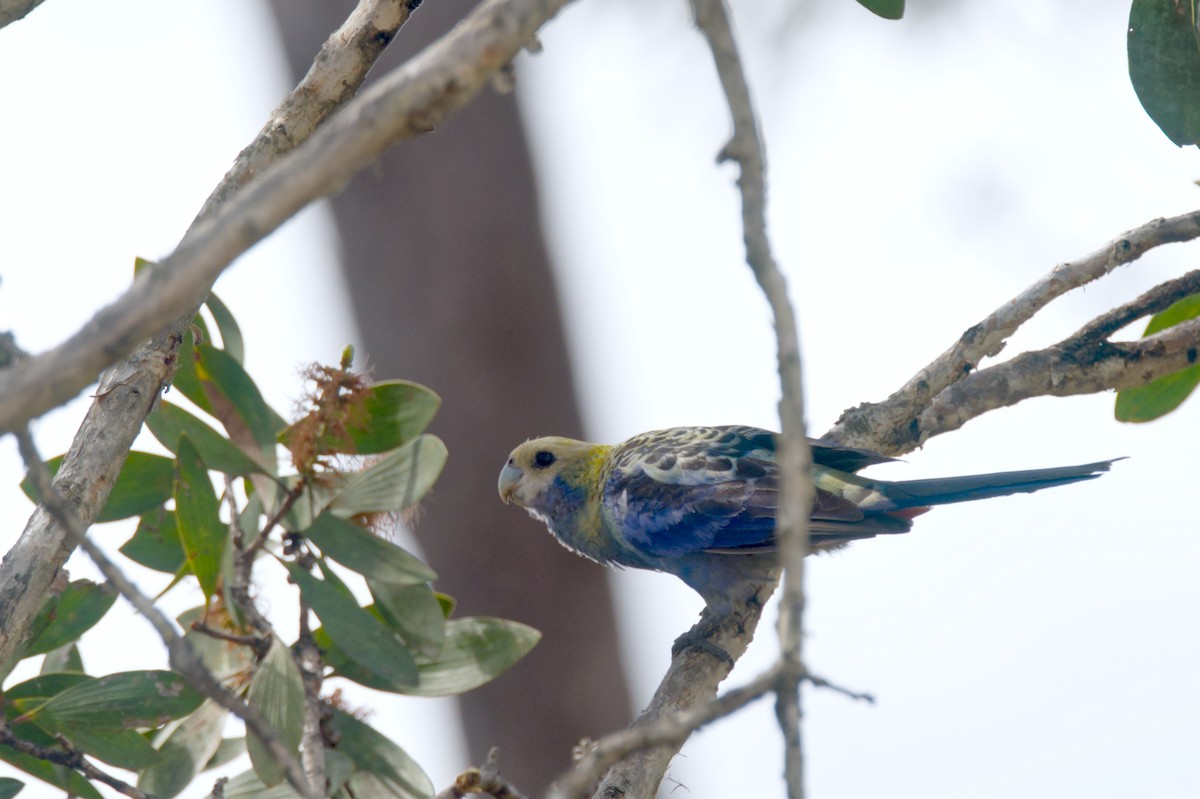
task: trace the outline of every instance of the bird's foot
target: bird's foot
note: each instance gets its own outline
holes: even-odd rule
[[[717,626],[710,616],[705,615],[694,627],[677,638],[672,645],[672,657],[676,656],[686,649],[691,648],[707,654],[726,664],[729,668],[733,668],[735,662],[731,655],[723,648],[709,640],[709,636],[716,630]]]

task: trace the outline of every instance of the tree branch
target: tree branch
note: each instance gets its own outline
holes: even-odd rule
[[[100,782],[133,799],[155,799],[152,796],[96,767],[79,752],[73,748],[65,738],[59,736],[59,742],[65,748],[59,749],[41,746],[17,737],[7,723],[0,723],[0,745],[7,746],[16,751],[52,763],[68,767],[77,771],[89,780]]]
[[[1008,338],[1022,325],[1053,300],[1069,291],[1105,276],[1120,266],[1133,262],[1149,250],[1166,244],[1190,241],[1200,237],[1200,214],[1200,210],[1174,217],[1155,219],[1125,233],[1079,260],[1060,264],[1038,282],[999,307],[986,318],[966,331],[952,347],[914,375],[904,386],[880,403],[865,403],[845,412],[824,437],[849,445],[870,448],[889,455],[898,455],[912,450],[933,435],[960,426],[966,419],[949,428],[927,428],[932,408],[942,392],[971,373],[984,357],[994,357],[1003,349]],[[1096,384],[1095,390],[1132,387]]]
[[[197,690],[241,719],[249,730],[259,737],[264,746],[281,767],[290,785],[305,799],[320,799],[324,792],[309,785],[301,765],[282,743],[278,735],[257,709],[247,703],[222,686],[207,669],[188,641],[180,635],[169,618],[116,567],[101,550],[86,537],[86,528],[71,505],[55,488],[28,429],[24,428],[16,432],[19,449],[42,500],[42,505],[68,533],[74,544],[82,548],[104,576],[135,609],[149,621],[167,648],[171,667],[185,678]]]
[[[0,29],[11,23],[22,19],[45,0],[0,0]]]

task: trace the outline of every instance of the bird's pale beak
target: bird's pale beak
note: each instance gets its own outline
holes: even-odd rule
[[[523,470],[511,463],[507,463],[502,469],[498,481],[498,488],[501,500],[506,504],[512,501],[512,497],[523,474]]]

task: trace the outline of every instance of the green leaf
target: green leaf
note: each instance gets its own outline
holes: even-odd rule
[[[161,507],[142,515],[134,535],[118,550],[124,555],[137,563],[151,569],[172,574],[178,573],[186,562],[183,544],[179,533],[175,511],[169,511]]]
[[[104,730],[81,727],[73,727],[69,729],[56,729],[47,731],[63,734],[75,748],[116,767],[132,770],[143,769],[154,765],[161,760],[159,753],[148,740],[134,730]]]
[[[133,729],[157,727],[169,720],[189,714],[201,704],[202,697],[188,685],[181,675],[165,671],[131,671],[85,680],[53,696],[36,708],[28,710],[16,703],[29,718],[40,725],[60,729],[79,727],[95,727],[101,729]]]
[[[72,687],[96,679],[85,674],[69,672],[54,672],[38,676],[6,689],[3,695],[6,702],[20,712],[17,702],[21,701],[24,707],[36,708],[52,697]]]
[[[222,349],[240,364],[244,363],[244,341],[240,328],[231,312],[215,293],[211,293],[205,303],[212,315],[222,339]]]
[[[299,795],[285,782],[270,788],[265,786],[254,771],[250,770],[237,775],[225,785],[224,794],[225,799],[295,799]],[[353,771],[354,765],[349,757],[337,750],[325,749],[327,790],[327,796],[333,796],[345,783]],[[362,794],[359,799],[373,799],[372,795]]]
[[[316,518],[310,526],[301,532],[304,537],[316,544],[325,555],[358,573],[385,582],[401,585],[423,584],[436,578],[437,574],[417,558],[400,547],[354,524],[326,511]]]
[[[212,701],[206,701],[193,713],[156,741],[161,762],[139,774],[138,788],[161,799],[169,799],[181,792],[214,756],[222,742],[221,735],[229,712]]]
[[[353,759],[355,770],[347,785],[353,796],[380,799],[391,797],[398,799],[429,799],[434,791],[432,783],[419,766],[404,750],[363,722],[338,709],[334,709],[331,726],[340,739],[339,750]]]
[[[1127,41],[1130,79],[1140,102],[1148,115],[1170,140],[1180,147],[1200,142],[1200,48],[1197,41],[1195,6],[1194,0],[1133,0],[1130,13]]]
[[[449,621],[445,624],[445,640],[436,661],[422,658],[418,661],[419,682],[414,686],[388,682],[369,672],[351,659],[341,647],[329,637],[324,627],[314,631],[314,638],[324,653],[324,661],[337,675],[373,689],[408,695],[433,697],[461,694],[487,683],[506,670],[531,650],[540,638],[540,633],[525,625],[512,621],[483,617],[467,617]]]
[[[440,603],[434,591],[424,584],[401,586],[368,578],[367,582],[371,592],[376,601],[375,606],[386,623],[398,633],[407,646],[421,657],[432,660],[438,657],[445,639],[445,617]]]
[[[188,568],[197,578],[206,598],[212,596],[216,589],[228,526],[219,518],[219,503],[204,463],[186,435],[179,441],[178,466],[175,483],[176,520]]]
[[[75,641],[102,618],[116,600],[117,593],[109,584],[98,585],[88,580],[77,580],[70,583],[60,595],[46,597],[33,623],[34,636],[23,650],[22,657],[27,657],[48,652]]]
[[[1161,417],[1177,408],[1193,391],[1200,382],[1200,363],[1157,379],[1143,386],[1119,391],[1115,403],[1115,419],[1124,422],[1147,422]],[[1200,294],[1181,299],[1165,310],[1151,317],[1142,337],[1148,337],[1188,320],[1200,317]]]
[[[40,674],[48,674],[58,672],[77,672],[82,673],[84,669],[81,656],[78,647],[75,643],[70,643],[51,651],[46,654],[40,670]]]
[[[0,777],[0,799],[11,799],[17,795],[24,787],[24,783],[14,779],[5,777]]]
[[[330,573],[326,572],[327,580],[320,580],[295,563],[287,563],[287,568],[305,600],[323,623],[323,629],[345,654],[367,670],[393,685],[412,685],[416,683],[417,675],[416,665],[411,654],[391,630],[372,614],[360,606],[349,591],[334,582]]]
[[[422,434],[349,479],[341,491],[328,507],[343,518],[365,513],[398,512],[418,502],[432,486],[443,468],[447,455],[446,447],[437,436]]]
[[[197,372],[197,361],[200,355],[196,350],[195,338],[198,333],[201,342],[206,342],[210,338],[203,317],[197,314],[192,325],[184,334],[177,357],[178,366],[172,386],[203,411],[215,417],[212,406],[204,389],[204,385]]]
[[[226,738],[222,739],[216,751],[205,764],[203,770],[206,771],[218,768],[232,761],[246,752],[246,740],[242,737],[236,738]]]
[[[138,515],[163,504],[171,495],[171,483],[174,465],[170,458],[131,450],[114,484],[106,504],[96,517],[96,523],[113,521]],[[22,490],[35,502],[39,501],[32,479],[27,476],[21,483]],[[45,464],[51,475],[57,474],[64,456],[58,456],[49,460]]]
[[[426,387],[416,383],[396,380],[377,383],[370,387],[361,401],[348,407],[344,435],[335,435],[335,431],[327,431],[315,444],[318,452],[326,453],[377,454],[387,452],[400,446],[424,431],[438,410],[441,400],[438,395]],[[288,447],[301,421],[285,429],[279,440]]]
[[[904,10],[904,0],[857,0],[862,6],[878,16],[890,20],[898,20],[902,18]]]
[[[181,437],[186,434],[196,448],[207,467],[213,471],[242,476],[258,473],[265,473],[264,469],[243,452],[238,447],[200,419],[178,406],[162,401],[159,406],[146,420],[146,424],[158,441],[171,452],[177,453]]]
[[[291,752],[298,755],[305,709],[305,695],[302,677],[289,648],[276,638],[255,673],[249,686],[248,703],[257,708],[275,731],[281,743]],[[246,745],[254,770],[265,785],[274,786],[284,781],[285,775],[282,767],[256,735],[248,730]]]
[[[443,696],[461,694],[487,683],[505,671],[531,651],[540,639],[540,633],[533,628],[515,621],[486,617],[467,617],[446,622],[446,638],[441,652],[436,661],[419,663],[419,682],[415,688],[404,690],[406,694],[418,696]]]
[[[447,594],[435,591],[435,595],[441,607],[444,619],[449,619],[453,613],[456,606],[456,602],[455,598]]]
[[[277,435],[287,424],[266,404],[254,382],[239,363],[229,354],[210,345],[198,345],[196,349],[196,374],[202,384],[207,384],[206,393],[214,416],[220,420],[233,440],[243,445],[254,441],[262,455],[261,462],[270,473],[274,473],[277,461]]]

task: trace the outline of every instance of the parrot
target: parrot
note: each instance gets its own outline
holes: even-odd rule
[[[776,457],[776,435],[767,430],[748,426],[674,427],[643,433],[614,446],[553,436],[528,440],[512,451],[499,474],[498,489],[502,501],[524,508],[569,549],[602,565],[654,570],[674,575],[698,593],[713,613],[725,612],[733,602],[748,600],[765,583],[772,583],[780,573],[775,554],[775,517],[779,479]],[[869,450],[847,447],[828,440],[810,439],[815,497],[810,520],[810,552],[840,550],[852,541],[910,531],[914,517],[937,505],[1022,493],[1093,479],[1108,470],[1115,459],[1081,465],[909,481],[876,480],[857,474],[861,469],[896,459]]]

